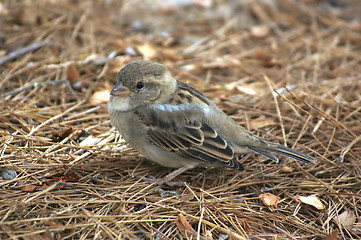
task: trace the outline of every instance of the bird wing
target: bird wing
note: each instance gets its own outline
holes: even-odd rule
[[[147,127],[147,133],[150,141],[157,146],[164,150],[178,154],[186,158],[192,158],[213,164],[241,170],[243,170],[243,166],[235,159],[235,155],[233,150],[225,140],[217,132],[217,131],[207,124],[206,117],[211,111],[209,107],[205,104],[201,105],[185,104],[171,105],[173,104],[162,104],[157,106],[146,107],[138,109],[136,113]]]

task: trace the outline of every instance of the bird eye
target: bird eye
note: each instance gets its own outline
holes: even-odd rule
[[[142,89],[144,86],[144,82],[138,82],[136,86],[138,90],[139,89]]]

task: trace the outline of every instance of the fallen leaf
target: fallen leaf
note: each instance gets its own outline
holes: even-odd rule
[[[54,133],[52,137],[51,137],[54,141],[59,142],[63,140],[75,131],[74,130],[72,127],[70,127],[68,128],[62,132],[58,131],[54,131]]]
[[[106,89],[105,89],[94,92],[89,99],[89,103],[93,105],[98,105],[102,103],[108,102],[109,98],[109,96],[110,90]]]
[[[143,57],[148,60],[153,58],[157,55],[157,51],[155,47],[149,43],[145,43],[143,44],[138,46],[137,48],[138,52],[140,52]]]
[[[75,155],[76,154],[69,153],[69,155],[72,159],[73,160],[77,159],[79,156]]]
[[[323,238],[323,240],[337,240],[337,238],[339,231],[340,230],[336,229],[330,233]]]
[[[115,79],[116,75],[123,66],[129,61],[130,57],[128,56],[119,56],[117,57],[108,63],[109,67],[109,69],[110,70],[106,71],[105,76],[106,79]]]
[[[24,10],[21,16],[21,23],[24,25],[36,25],[38,17],[37,13],[38,13],[37,9],[33,6],[31,6],[29,5],[28,7],[24,8]]]
[[[173,61],[177,61],[181,59],[181,55],[180,55],[175,51],[172,49],[166,49],[162,52],[164,57],[169,60]]]
[[[232,58],[225,56],[223,57],[217,57],[213,59],[209,62],[206,62],[202,63],[202,68],[209,69],[227,68],[233,66],[238,66],[240,65],[240,61],[237,59]]]
[[[309,196],[305,196],[307,197],[302,196],[298,196],[298,200],[303,203],[313,206],[318,209],[320,210],[325,209],[325,207],[324,205],[317,196],[313,195]]]
[[[292,173],[294,170],[292,167],[288,166],[282,166],[281,171],[287,173]]]
[[[97,65],[105,65],[103,64],[107,63],[108,59],[107,57],[101,55],[95,54],[90,54],[89,56],[85,58],[84,62],[85,64],[89,63],[93,63]]]
[[[333,218],[339,224],[345,227],[350,228],[353,226],[356,221],[356,216],[354,212],[354,211],[349,210],[345,210],[344,212],[339,215]]]
[[[243,93],[250,95],[257,96],[261,96],[267,93],[269,90],[266,84],[266,83],[255,82],[247,84],[243,83],[243,80],[239,80],[239,81],[232,82],[225,85],[225,88],[228,90],[236,90]]]
[[[209,8],[211,7],[213,3],[212,4],[212,0],[195,0],[195,3],[200,6],[204,8]]]
[[[186,219],[182,213],[181,212],[178,216],[180,221],[181,221],[181,223],[185,226],[185,230],[186,229],[189,231],[195,232],[195,230],[193,228]]]
[[[115,41],[115,44],[118,52],[124,52],[127,46],[125,42],[122,40],[119,39]]]
[[[259,196],[264,205],[266,205],[271,211],[275,211],[277,209],[277,205],[280,199],[281,199],[280,197],[270,193],[264,193],[260,195]]]
[[[44,222],[43,223],[48,226],[55,226],[60,228],[65,226],[64,225],[60,223],[55,222],[51,220],[44,220]]]
[[[250,31],[250,35],[253,37],[258,38],[263,38],[269,36],[270,32],[270,30],[268,26],[266,25],[258,25],[251,27]]]
[[[80,81],[80,76],[79,72],[77,68],[74,64],[71,64],[67,69],[66,76],[69,81],[73,84],[77,82],[78,81]]]
[[[274,240],[286,240],[286,238],[278,236],[277,234],[274,238]]]
[[[59,175],[54,175],[53,178],[56,182],[62,181],[63,182],[77,182],[79,181],[79,177],[73,172],[70,170],[71,171],[66,171],[62,173],[57,174]]]
[[[39,238],[35,237],[34,239],[48,240],[52,240],[55,239],[55,233],[52,231],[46,230],[48,231],[43,232],[45,233],[41,233],[39,234]]]
[[[271,67],[276,65],[280,65],[280,64],[277,60],[271,53],[266,51],[262,49],[260,49],[256,52],[256,56],[255,57],[260,60],[261,65],[265,67]]]
[[[24,186],[21,190],[24,192],[33,192],[38,190],[39,188],[39,186],[35,185],[26,185],[28,186]]]
[[[276,123],[271,119],[267,119],[269,118],[261,119],[261,118],[259,119],[251,120],[249,123],[250,128],[253,129],[260,129],[264,127],[272,125],[276,125]]]
[[[0,2],[0,16],[7,16],[9,13],[8,7],[7,9],[4,4]]]
[[[176,224],[179,230],[184,234],[186,239],[191,239],[195,237],[197,233],[196,232],[186,219],[182,213],[179,213],[178,217],[180,218],[176,221]]]

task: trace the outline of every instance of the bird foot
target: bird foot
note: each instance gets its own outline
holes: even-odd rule
[[[183,186],[187,183],[186,182],[180,181],[172,181],[173,179],[184,172],[190,168],[184,167],[180,167],[182,168],[177,169],[163,177],[164,178],[156,178],[152,176],[149,177],[139,176],[136,178],[140,178],[150,183],[155,183],[153,184],[161,185],[165,184],[169,186]]]
[[[149,183],[158,184],[156,185],[161,185],[165,184],[169,186],[184,186],[185,184],[185,182],[181,181],[171,181],[165,177],[169,176],[168,175],[162,178],[156,178],[153,176],[147,176],[149,177],[141,176],[136,176],[137,179],[141,179]]]

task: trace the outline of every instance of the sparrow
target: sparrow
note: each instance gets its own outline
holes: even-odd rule
[[[197,167],[213,167],[218,166],[240,170],[245,169],[237,159],[238,155],[254,152],[262,155],[276,162],[280,161],[274,154],[282,155],[306,163],[316,163],[316,159],[298,151],[270,141],[255,135],[239,125],[202,93],[189,85],[174,78],[164,65],[152,61],[142,60],[128,63],[117,74],[117,82],[111,91],[108,107],[111,123],[131,146],[147,158],[163,166],[178,169],[163,178],[159,183],[166,183],[185,171]]]

